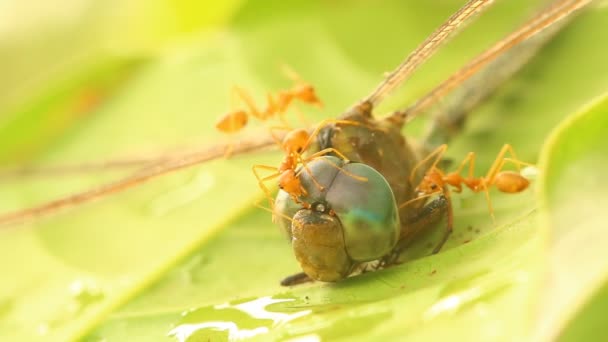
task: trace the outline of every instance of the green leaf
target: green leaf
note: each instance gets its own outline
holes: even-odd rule
[[[608,303],[608,285],[604,283],[604,286],[594,294],[576,314],[560,334],[559,341],[577,341],[582,340],[605,339],[606,335],[604,328],[604,317]]]
[[[543,153],[541,167],[546,171],[541,187],[541,194],[546,214],[543,218],[551,231],[549,268],[550,276],[545,286],[543,315],[539,325],[539,333],[554,338],[568,320],[576,320],[564,333],[563,340],[582,340],[586,337],[597,339],[603,332],[588,329],[585,325],[593,322],[601,309],[606,310],[605,293],[604,287],[608,278],[608,262],[606,258],[605,242],[608,238],[608,232],[605,228],[606,216],[603,211],[606,205],[605,195],[608,188],[604,179],[608,169],[606,154],[608,150],[608,142],[605,138],[605,129],[608,125],[608,96],[603,96],[576,115],[562,123],[549,139]],[[582,308],[596,292],[600,299],[594,300],[580,317],[575,318],[574,313]]]
[[[87,335],[90,340],[166,340],[166,335],[179,324],[203,323],[219,319],[235,323],[241,330],[270,331],[258,338],[311,335],[340,338],[355,334],[364,341],[374,336],[425,338],[459,338],[523,336],[530,321],[521,308],[530,308],[542,282],[544,236],[537,231],[532,192],[514,196],[491,193],[498,221],[494,226],[483,197],[467,194],[456,198],[457,228],[444,253],[333,285],[315,284],[287,290],[278,287],[279,278],[299,270],[287,244],[271,223],[267,212],[250,208],[261,195],[250,169],[251,164],[277,164],[278,154],[260,153],[227,160],[220,160],[154,181],[138,188],[49,218],[0,232],[0,271],[12,280],[0,283],[0,330],[9,340],[68,340]],[[320,112],[311,112],[309,121],[336,115],[364,95],[420,41],[458,7],[455,3],[393,0],[380,4],[361,2],[346,5],[323,1],[292,3],[277,1],[252,1],[214,23],[230,21],[212,31],[195,32],[177,44],[166,43],[161,33],[161,49],[150,49],[147,35],[140,41],[125,33],[123,44],[136,46],[129,57],[146,57],[147,62],[84,121],[52,143],[42,143],[36,163],[76,162],[204,146],[225,138],[213,130],[213,122],[228,106],[228,91],[232,84],[242,85],[261,100],[266,91],[288,86],[277,67],[284,61],[317,87],[327,106]],[[479,169],[486,168],[504,142],[512,143],[525,161],[534,161],[547,133],[570,112],[608,88],[606,56],[596,41],[606,36],[606,9],[587,13],[564,33],[494,100],[477,111],[466,131],[450,148],[450,156],[458,161],[469,149],[479,152]],[[500,2],[442,51],[385,106],[389,110],[416,97],[525,18],[534,5],[524,0]],[[23,180],[3,184],[0,201],[3,211],[23,207],[121,176],[121,172]],[[234,307],[246,303],[263,310],[271,302],[266,311],[279,312],[271,318],[248,314]],[[226,331],[199,330],[195,336],[226,337]],[[72,72],[50,80],[42,89],[52,89]],[[23,99],[23,109],[32,105]],[[180,313],[195,308],[183,318]],[[30,98],[40,98],[38,90]],[[11,116],[27,111],[15,110]]]

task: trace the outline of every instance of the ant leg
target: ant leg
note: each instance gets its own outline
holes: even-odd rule
[[[265,120],[278,113],[279,115],[279,120],[283,125],[288,126],[288,124],[283,115],[279,114],[283,114],[280,110],[279,104],[277,102],[274,96],[269,92],[268,92],[266,96],[267,104],[265,109],[262,113],[262,120]]]
[[[266,116],[259,110],[250,94],[246,91],[238,86],[234,86],[232,91],[235,93],[236,98],[243,102],[249,110],[249,114],[261,120],[265,120]]]
[[[510,144],[505,144],[501,149],[492,165],[487,174],[485,178],[488,180],[488,184],[492,184],[496,176],[501,170],[504,165],[504,160],[506,153],[510,153],[514,160],[518,160],[513,148]],[[520,165],[516,163],[519,172],[520,170]]]
[[[282,213],[277,212],[271,208],[269,208],[265,207],[258,202],[260,202],[259,200],[254,203],[254,206],[258,208],[271,213],[272,215],[272,219],[273,223],[276,223],[275,218],[276,220],[276,216],[279,216],[291,222],[292,220],[293,222],[293,218],[289,217],[286,215]]]
[[[300,154],[299,157],[299,162],[310,177],[313,182],[318,189],[319,191],[323,191],[325,187],[319,183],[317,179],[314,176],[307,164],[310,160],[314,159],[318,153],[318,152],[311,156],[305,159],[303,159]],[[328,160],[323,160],[325,161],[331,165],[339,169],[341,169],[339,166],[332,163]],[[326,153],[324,154],[328,153],[330,152],[324,152]]]
[[[268,100],[269,102],[267,110],[268,116],[273,115],[270,113],[276,113],[280,122],[285,126],[289,126],[288,122],[286,119],[286,111],[290,104],[292,100],[291,95],[287,93],[287,94],[283,92],[279,92],[277,101],[268,93]]]
[[[486,199],[491,217],[494,224],[496,224],[496,221],[494,213],[493,207],[489,193],[489,191],[488,187],[485,182],[482,182],[481,185],[483,189]]]
[[[312,180],[319,190],[323,190],[324,188],[316,179],[313,175],[311,170],[307,167],[307,161],[308,161],[318,156],[332,152],[334,152],[339,155],[345,160],[348,160],[344,155],[335,149],[329,148],[322,151],[320,151],[305,159],[302,158],[301,155],[298,156],[299,160],[306,172],[310,175]],[[302,150],[305,151],[311,143],[313,138],[319,133],[321,128],[324,123],[333,122],[347,123],[355,125],[363,125],[355,121],[330,119],[327,119],[322,121],[308,138],[303,146]],[[343,170],[346,173],[350,175],[354,178],[358,179],[360,178],[356,176]],[[282,146],[282,142],[280,145]]]
[[[326,188],[320,184],[313,175],[312,172],[308,166],[308,162],[323,155],[330,153],[335,153],[340,156],[343,160],[348,161],[348,160],[342,153],[337,150],[333,148],[326,148],[326,149],[319,151],[304,159],[300,157],[299,162],[307,173],[308,173],[316,187],[321,191]],[[322,160],[327,163],[333,167],[343,172],[348,176],[354,179],[365,182],[368,178],[358,176],[351,173],[327,159]]]
[[[293,107],[294,110],[298,118],[298,119],[303,126],[309,126],[310,124],[310,123],[306,118],[306,117],[302,111],[297,107]]]
[[[316,187],[321,191],[322,191],[326,188],[319,183],[315,177],[313,176],[312,172],[308,166],[307,162],[315,157],[312,156],[306,159],[301,159],[300,162],[305,170],[311,178]],[[327,159],[321,159],[325,162],[352,178],[359,181],[366,182],[368,179],[365,177],[361,177],[353,174],[343,169],[343,168]],[[316,153],[315,154],[321,155],[326,154],[332,152],[338,152],[332,148],[327,149],[323,150]],[[318,153],[322,151],[324,153]]]
[[[510,162],[514,164],[517,168],[519,173],[522,165],[535,167],[534,165],[529,163],[523,162],[518,159],[512,146],[506,143],[501,149],[490,169],[485,177],[487,184],[494,184],[497,176],[504,166],[505,162]],[[508,152],[513,158],[506,158],[505,156]]]
[[[301,161],[303,165],[308,162],[308,161],[330,153],[334,153],[338,155],[342,159],[346,162],[350,161],[343,154],[334,148],[327,148],[313,154],[307,158]],[[361,177],[353,174],[343,169],[343,168],[327,159],[323,159],[323,161],[328,163],[333,167],[339,170],[348,176],[354,179],[365,182],[367,181],[367,177]]]
[[[476,154],[473,152],[469,152],[458,168],[454,173],[455,174],[460,175],[467,164],[469,165],[468,175],[467,178],[470,182],[465,184],[475,192],[480,192],[479,187],[481,187],[481,191],[483,191],[487,202],[489,211],[491,216],[494,223],[496,222],[492,202],[490,197],[488,185],[493,184],[487,178],[483,178],[477,179],[473,183],[474,175],[475,164]],[[495,160],[494,164],[497,164]]]
[[[400,255],[418,235],[426,229],[432,228],[445,217],[447,216],[447,220],[445,232],[438,243],[433,250],[432,254],[439,252],[453,231],[453,213],[450,195],[444,192],[437,198],[431,201],[421,208],[416,215],[408,220],[401,232],[400,241],[386,261],[387,264],[397,263]],[[446,186],[445,190],[448,191]]]
[[[430,170],[436,167],[436,166],[442,158],[444,154],[447,149],[447,144],[441,145],[426,157],[417,163],[410,173],[409,180],[412,183],[416,174],[416,171],[425,164],[434,158],[435,158],[429,169]]]
[[[464,183],[475,192],[479,192],[480,191],[479,187],[481,187],[481,191],[483,191],[485,197],[488,204],[488,209],[493,222],[495,225],[496,221],[495,216],[491,199],[489,191],[489,186],[491,186],[494,181],[484,177],[477,179],[473,182],[474,177],[475,159],[476,156],[474,152],[470,152],[467,156],[463,161],[457,170],[457,174],[460,174],[467,162],[469,163],[468,180],[472,183]],[[502,161],[497,164],[495,160],[491,170],[497,165],[499,165],[498,169],[502,168]],[[474,186],[474,188],[470,187]]]
[[[515,165],[521,167],[521,166],[534,167],[535,169],[536,165],[530,163],[524,162],[520,160],[512,158],[503,158],[503,162],[509,162]]]
[[[309,277],[309,276],[302,272],[286,277],[280,283],[281,286],[293,286],[310,282],[314,282],[314,280]]]
[[[445,201],[446,209],[446,215],[447,219],[445,232],[440,241],[434,249],[432,253],[435,254],[439,252],[453,231],[453,225],[454,221],[453,210],[449,189],[446,187],[444,187],[444,191],[442,197]]]
[[[459,175],[463,172],[462,171],[467,164],[469,165],[469,169],[467,175],[468,179],[472,179],[474,178],[474,174],[475,164],[476,154],[473,152],[469,152],[454,173]]]
[[[536,168],[536,165],[530,163],[524,162],[515,158],[503,158],[497,170],[498,170],[494,176],[492,180],[493,185],[499,175],[500,175],[505,164],[508,162],[515,165],[517,168],[519,173],[521,173],[521,167],[524,166],[534,168]],[[524,178],[526,177],[520,176]]]
[[[302,166],[311,178],[313,182],[318,189],[320,191],[322,191],[326,188],[322,185],[321,185],[313,175],[312,172],[306,163],[302,163]]]
[[[426,199],[436,194],[436,192],[434,193],[429,193],[421,195],[400,204],[398,208],[401,209],[413,203],[423,199]]]
[[[305,83],[300,76],[292,67],[285,63],[281,63],[280,67],[281,71],[284,75],[285,76],[296,84],[303,84]]]
[[[271,192],[265,184],[266,180],[267,181],[275,178],[281,175],[280,174],[277,169],[278,168],[264,165],[255,165],[251,168],[258,182],[258,184],[266,196],[269,202],[270,207],[274,210],[274,200],[272,199]],[[268,170],[276,172],[274,173],[263,177],[258,173],[258,169],[263,170]]]
[[[289,132],[293,129],[287,125],[283,125],[285,126],[273,126],[269,127],[269,129],[271,136],[276,143],[279,147],[283,148],[283,144],[282,139],[278,137],[275,133],[275,131],[285,131]]]
[[[346,163],[350,161],[345,155],[336,149],[334,148],[326,148],[322,150],[317,152],[316,152],[305,159],[307,161],[330,153],[334,153]]]
[[[436,199],[425,205],[415,219],[409,224],[413,226],[413,233],[414,235],[440,221],[443,217],[447,217],[446,228],[444,233],[432,252],[433,255],[439,252],[453,231],[453,212],[451,199],[448,188],[444,186],[444,192]]]
[[[509,162],[513,163],[517,168],[519,172],[522,165],[533,166],[532,164],[526,163],[518,160],[514,150],[512,146],[506,143],[501,149],[488,172],[486,176],[482,180],[481,185],[485,194],[491,216],[494,223],[496,223],[493,207],[490,199],[488,187],[495,184],[498,175],[499,175],[505,164],[505,162]],[[513,158],[506,158],[505,156],[508,152]]]

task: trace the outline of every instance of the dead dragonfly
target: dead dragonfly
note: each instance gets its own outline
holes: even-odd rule
[[[459,85],[463,85],[467,90],[467,82],[473,78],[487,77],[487,73],[479,73],[480,69],[491,70],[501,70],[503,75],[490,83],[482,90],[476,89],[474,96],[468,96],[459,108],[438,116],[424,141],[432,147],[447,141],[456,127],[461,126],[470,108],[490,93],[500,82],[518,69],[552,34],[537,35],[541,32],[556,30],[572,14],[592,1],[555,1],[551,6],[510,35],[496,44],[457,72],[411,107],[397,112],[389,120],[405,122],[409,121]],[[223,156],[226,145],[217,145],[189,154],[176,157],[143,160],[140,165],[146,165],[142,169],[127,177],[80,193],[73,194],[32,207],[0,215],[0,225],[4,226],[26,221],[38,216],[53,213],[60,209],[84,203],[110,194],[119,192],[160,176]],[[416,68],[432,55],[453,32],[475,14],[489,5],[493,1],[469,1],[463,8],[455,14],[426,40],[392,73],[367,97],[349,111],[354,112],[358,111],[365,115],[371,114],[372,108],[377,106],[387,95],[409,77]],[[271,146],[275,142],[269,137],[265,139],[242,140],[234,145],[234,154],[240,154]],[[505,63],[509,59],[516,62]]]
[[[528,187],[529,181],[517,172],[501,170],[508,161],[519,166],[527,164],[518,160],[511,146],[505,145],[485,177],[473,177],[475,154],[469,154],[455,173],[444,173],[436,167],[447,147],[444,143],[427,157],[428,151],[412,147],[401,134],[403,124],[428,101],[425,97],[411,108],[398,111],[383,119],[375,119],[372,112],[377,103],[404,79],[447,38],[451,31],[487,2],[472,1],[455,14],[433,34],[369,96],[339,117],[338,121],[322,125],[313,133],[318,133],[316,151],[339,150],[338,158],[316,158],[300,171],[298,182],[301,188],[297,196],[282,187],[276,200],[275,218],[291,241],[295,256],[304,272],[286,278],[281,284],[290,285],[310,280],[335,282],[363,269],[371,262],[378,268],[394,264],[403,250],[422,232],[431,227],[445,215],[447,219],[445,233],[433,250],[437,254],[453,230],[453,214],[449,187],[455,187],[454,191],[460,191],[463,185],[476,192],[485,192],[492,217],[493,212],[487,188],[494,186],[506,193],[519,193]],[[522,40],[530,29],[542,27],[554,21],[547,21],[547,16],[559,14],[577,5],[570,3],[555,3],[548,11],[530,21],[503,41],[476,59],[458,75],[447,80],[431,97],[450,87],[450,81],[461,79],[481,62]],[[465,179],[460,173],[467,166],[470,171]],[[464,120],[453,116],[449,118],[459,123]],[[452,127],[443,127],[441,131],[456,130]],[[434,200],[426,202],[433,195],[440,195]],[[510,152],[511,158],[504,157]]]

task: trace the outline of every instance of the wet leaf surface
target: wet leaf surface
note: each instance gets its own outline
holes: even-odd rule
[[[533,191],[514,196],[492,193],[498,221],[492,224],[484,198],[467,193],[456,198],[457,227],[444,252],[386,270],[360,276],[335,285],[315,284],[288,289],[278,287],[279,279],[298,270],[290,248],[265,212],[251,206],[261,195],[249,168],[254,164],[277,164],[277,153],[258,153],[228,160],[219,160],[159,179],[138,188],[48,218],[0,232],[0,271],[12,280],[0,283],[0,330],[12,340],[65,340],[83,336],[90,340],[167,340],[166,335],[202,340],[235,336],[283,339],[301,336],[368,340],[373,337],[425,339],[454,338],[508,339],[527,335],[532,315],[521,314],[534,308],[542,285],[549,240],[538,218]],[[74,162],[192,148],[227,139],[213,130],[214,119],[227,108],[229,87],[235,83],[252,90],[260,100],[267,90],[288,86],[277,66],[285,61],[316,86],[327,106],[321,111],[310,111],[310,121],[337,114],[372,89],[382,76],[458,6],[454,3],[385,1],[380,5],[362,2],[347,5],[340,2],[308,2],[289,6],[279,1],[244,3],[211,20],[214,28],[166,42],[166,34],[154,44],[130,50],[128,58],[145,56],[147,61],[100,106],[88,109],[86,118],[67,128],[51,142],[39,140],[34,159],[38,163]],[[502,89],[495,99],[478,109],[463,135],[452,144],[449,155],[457,161],[470,149],[479,153],[479,169],[487,168],[504,142],[513,144],[523,160],[535,162],[550,130],[571,113],[608,88],[606,54],[595,41],[605,35],[606,9],[597,9],[581,17],[544,50],[523,73]],[[385,105],[387,111],[416,97],[526,17],[533,6],[525,1],[500,3],[446,47]],[[122,176],[123,172],[5,181],[0,201],[3,211],[22,207]],[[421,124],[417,122],[407,133],[415,135]],[[13,116],[28,115],[28,111],[15,110]],[[42,105],[36,113],[53,113]],[[33,105],[22,97],[23,108]],[[57,79],[50,77],[49,90]],[[563,192],[549,195],[562,198]],[[79,70],[87,70],[88,61]]]

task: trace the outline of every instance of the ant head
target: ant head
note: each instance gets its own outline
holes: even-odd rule
[[[279,188],[284,191],[292,195],[298,196],[302,195],[302,187],[299,179],[296,174],[295,170],[290,169],[285,171],[280,175],[278,180],[279,182]]]
[[[423,194],[430,194],[434,193],[441,192],[442,188],[442,179],[438,174],[434,173],[427,174],[416,188],[416,191]]]
[[[287,153],[292,153],[301,154],[305,149],[309,139],[309,132],[305,129],[296,129],[291,131],[286,134],[283,140],[283,147]]]
[[[307,103],[313,104],[318,106],[322,106],[322,102],[321,101],[316,94],[314,87],[310,85],[301,85],[297,90],[295,94],[296,97],[300,100]]]

